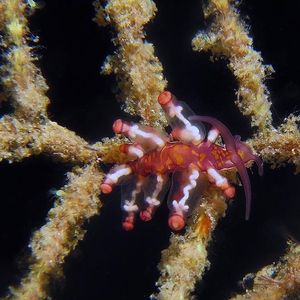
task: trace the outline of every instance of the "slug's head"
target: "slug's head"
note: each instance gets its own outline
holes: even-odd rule
[[[263,164],[262,160],[256,155],[252,153],[254,152],[252,150],[246,143],[242,142],[240,136],[234,136],[235,141],[236,151],[245,164],[246,164],[249,162],[254,161],[256,164],[258,168],[259,175],[262,176],[263,174]]]

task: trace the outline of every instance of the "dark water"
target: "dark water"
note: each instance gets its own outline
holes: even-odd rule
[[[114,92],[116,87],[114,78],[100,76],[100,67],[106,56],[114,50],[110,40],[112,32],[107,28],[100,28],[91,20],[94,14],[92,1],[80,0],[65,1],[57,0],[47,0],[44,6],[32,19],[33,34],[40,35],[40,46],[35,50],[41,57],[40,65],[50,87],[49,96],[51,100],[50,115],[52,119],[74,131],[92,143],[106,136],[112,136],[111,124],[117,118],[126,116],[115,99]],[[160,251],[168,246],[167,208],[163,206],[157,214],[153,222],[145,224],[139,223],[135,231],[128,233],[121,230],[120,194],[117,189],[112,195],[103,198],[105,204],[101,216],[93,218],[86,226],[88,232],[85,239],[67,260],[64,268],[65,280],[55,281],[51,287],[54,300],[116,299],[121,300],[146,299],[155,289],[155,282],[159,275],[156,266],[160,259]],[[222,220],[214,234],[210,249],[211,268],[196,289],[199,299],[226,300],[232,293],[240,290],[238,282],[244,275],[276,260],[284,253],[286,238],[291,237],[300,241],[300,176],[294,176],[292,166],[273,171],[266,165],[264,176],[260,179],[254,167],[251,176],[253,198],[250,222],[244,222],[243,190],[239,188],[238,199],[230,206],[226,220]],[[226,124],[234,134],[240,134],[244,140],[252,134],[248,120],[240,114],[234,104],[236,83],[224,61],[210,62],[209,55],[196,53],[191,50],[190,41],[196,32],[207,25],[203,20],[200,1],[165,1],[157,1],[159,13],[152,23],[147,26],[147,40],[155,44],[156,52],[164,67],[170,90],[199,114],[214,116]],[[9,284],[15,283],[26,268],[27,245],[33,231],[43,225],[46,216],[54,201],[52,190],[61,187],[66,181],[64,174],[71,168],[45,157],[27,159],[11,165],[3,161],[0,166],[1,188],[0,231],[0,287],[3,294]],[[285,2],[246,0],[241,3],[242,16],[250,26],[250,33],[254,38],[254,47],[262,53],[265,63],[272,64],[276,72],[267,82],[273,103],[272,110],[275,124],[279,124],[291,112],[300,113],[300,71],[298,42],[300,23],[298,14],[300,7],[298,2],[289,0]]]

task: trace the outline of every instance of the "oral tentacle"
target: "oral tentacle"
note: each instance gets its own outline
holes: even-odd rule
[[[194,121],[207,122],[205,123],[211,124],[214,128],[218,130],[226,146],[226,149],[232,152],[237,152],[235,140],[229,129],[221,122],[218,120],[212,117],[208,116],[200,116],[196,115],[198,116],[193,116],[189,117],[189,120]]]
[[[249,221],[251,206],[251,197],[252,199],[251,190],[251,185],[248,173],[243,161],[241,159],[238,155],[232,155],[232,161],[235,165],[240,176],[241,181],[244,189],[246,206],[245,219]]]

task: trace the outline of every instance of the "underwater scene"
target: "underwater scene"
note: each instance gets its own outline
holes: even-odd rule
[[[94,300],[98,299],[135,300],[186,300],[190,299],[225,300],[300,299],[300,70],[299,53],[300,5],[297,1],[243,0],[172,1],[168,0],[0,0],[1,68],[0,113],[0,171],[1,185],[0,236],[0,298],[24,300]]]

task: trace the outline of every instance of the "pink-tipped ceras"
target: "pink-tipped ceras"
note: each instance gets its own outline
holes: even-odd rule
[[[133,229],[137,212],[140,211],[140,218],[145,221],[151,220],[155,211],[163,199],[169,187],[168,183],[170,174],[172,173],[172,183],[168,198],[170,213],[168,222],[171,229],[177,231],[182,229],[185,225],[186,217],[190,212],[193,199],[199,199],[201,195],[199,188],[203,179],[203,174],[207,174],[209,181],[221,189],[227,198],[232,198],[235,194],[235,188],[228,182],[227,178],[220,174],[219,170],[237,169],[244,187],[246,202],[246,219],[249,219],[251,198],[251,186],[245,164],[254,160],[258,166],[260,175],[262,175],[262,162],[259,157],[254,155],[249,147],[241,141],[239,136],[232,136],[228,128],[219,121],[209,116],[193,116],[192,112],[183,103],[178,101],[169,91],[164,91],[159,95],[158,100],[165,112],[172,130],[171,134],[167,136],[155,128],[125,122],[119,119],[113,123],[114,133],[126,135],[133,143],[121,145],[120,150],[128,155],[133,160],[126,164],[116,165],[109,171],[102,184],[101,189],[103,193],[110,193],[117,183],[122,182],[122,208],[124,212],[123,229],[128,230]],[[204,127],[201,122],[209,123],[211,127],[206,138]],[[215,144],[215,142],[220,134],[225,145]]]

